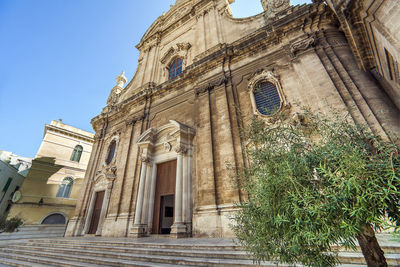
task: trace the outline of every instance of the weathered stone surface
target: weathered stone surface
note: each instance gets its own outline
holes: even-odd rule
[[[135,76],[104,109],[92,122],[97,137],[88,170],[86,174],[83,191],[73,219],[68,226],[67,236],[87,235],[93,215],[94,191],[104,190],[107,197],[103,202],[102,211],[97,234],[104,236],[143,236],[151,233],[157,163],[173,160],[177,160],[174,220],[171,233],[176,236],[232,236],[229,217],[235,210],[235,204],[248,198],[246,193],[239,190],[232,170],[227,169],[227,163],[238,168],[248,163],[244,151],[246,142],[240,138],[239,129],[248,125],[253,115],[269,118],[260,114],[252,101],[254,86],[261,81],[272,81],[279,91],[281,107],[280,111],[291,116],[305,105],[316,111],[328,113],[334,108],[343,114],[349,113],[356,123],[365,123],[376,133],[386,137],[390,136],[389,129],[399,132],[398,110],[391,99],[382,93],[382,86],[360,67],[359,56],[353,56],[354,50],[339,27],[339,20],[329,7],[317,1],[313,4],[289,7],[265,12],[249,18],[237,19],[231,17],[228,1],[188,0],[179,1],[153,23],[137,46],[140,51],[139,63]],[[183,72],[174,78],[168,79],[168,65],[177,57],[183,60]],[[117,141],[115,159],[108,166],[105,162],[112,139]],[[105,171],[108,167],[115,169],[115,177],[107,178]]]

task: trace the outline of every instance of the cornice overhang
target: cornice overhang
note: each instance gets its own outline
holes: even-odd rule
[[[82,140],[92,143],[94,142],[94,138],[89,137],[78,133],[74,132],[58,127],[48,124],[46,124],[45,127],[44,135],[49,131],[57,132],[67,136],[69,136]]]

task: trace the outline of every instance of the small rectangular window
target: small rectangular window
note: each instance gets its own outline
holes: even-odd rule
[[[12,179],[13,178],[8,178],[8,179],[2,191],[5,192],[7,191],[11,183]]]

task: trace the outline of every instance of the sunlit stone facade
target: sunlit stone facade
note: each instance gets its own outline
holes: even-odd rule
[[[272,113],[281,112],[291,117],[301,111],[300,106],[308,106],[313,110],[328,112],[332,108],[350,115],[355,122],[367,124],[372,130],[386,138],[390,138],[391,132],[399,132],[399,110],[369,69],[359,67],[359,61],[340,26],[341,21],[327,4],[317,1],[309,5],[291,6],[287,0],[261,1],[266,12],[247,18],[233,18],[229,6],[233,0],[180,0],[152,24],[137,46],[140,56],[136,73],[126,86],[124,73],[117,77],[117,84],[112,90],[105,109],[91,121],[96,134],[93,150],[75,214],[68,224],[66,236],[88,235],[141,237],[151,234],[169,234],[174,237],[201,236],[213,237],[232,236],[229,217],[235,210],[235,203],[247,200],[246,192],[239,190],[232,171],[227,166],[240,167],[248,164],[244,150],[246,143],[239,134],[240,127],[246,127],[254,115],[269,120]],[[256,95],[255,88],[262,88],[270,97],[264,98]],[[181,59],[181,70],[175,63],[176,59]],[[264,112],[264,107],[273,107],[269,112]]]

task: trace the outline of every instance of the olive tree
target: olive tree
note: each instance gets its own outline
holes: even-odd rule
[[[249,194],[248,201],[238,204],[240,208],[234,218],[235,222],[234,229],[239,241],[254,257],[256,261],[273,261],[290,264],[299,263],[309,266],[333,266],[338,264],[337,253],[332,244],[355,249],[357,240],[369,266],[387,266],[384,254],[375,237],[375,232],[390,224],[395,226],[400,225],[399,213],[400,187],[400,166],[399,149],[393,142],[385,141],[373,134],[365,128],[355,125],[344,118],[329,118],[305,111],[302,115],[293,120],[280,117],[272,124],[256,117],[243,133],[246,143],[249,165],[237,174],[242,186]]]

